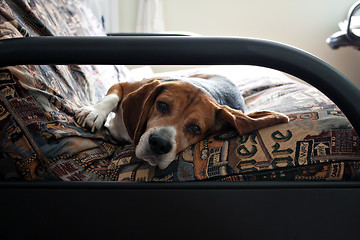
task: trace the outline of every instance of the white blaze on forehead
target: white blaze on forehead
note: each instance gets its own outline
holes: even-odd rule
[[[155,134],[157,134],[169,139],[175,139],[176,133],[175,127],[173,126],[168,126],[164,127],[156,127],[152,128],[154,129],[152,133]]]

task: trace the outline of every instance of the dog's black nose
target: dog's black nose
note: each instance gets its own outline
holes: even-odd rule
[[[159,135],[155,134],[151,134],[149,138],[149,144],[152,151],[156,154],[165,154],[170,152],[172,148],[172,146],[169,140]]]

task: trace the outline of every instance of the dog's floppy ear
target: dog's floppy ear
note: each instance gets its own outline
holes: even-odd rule
[[[156,98],[160,92],[162,88],[158,86],[162,83],[157,80],[151,82],[142,86],[142,87],[131,93],[123,100],[122,104],[123,116],[124,124],[127,130],[130,137],[136,145],[138,142],[140,137],[146,128],[147,118],[149,114],[151,108]]]
[[[217,116],[218,121],[224,121],[232,125],[237,130],[240,135],[244,135],[255,131],[259,129],[265,128],[270,126],[282,123],[286,123],[290,120],[288,117],[282,114],[274,112],[268,111],[262,111],[254,112],[249,114],[245,114],[240,110],[236,110],[224,105],[219,107],[218,111]]]

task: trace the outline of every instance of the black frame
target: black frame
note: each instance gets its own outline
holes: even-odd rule
[[[360,125],[358,121],[360,117],[360,104],[356,101],[360,99],[360,91],[351,81],[325,62],[318,58],[297,48],[276,42],[258,39],[231,37],[183,37],[179,36],[157,37],[120,37],[113,36],[109,37],[38,37],[0,40],[0,56],[6,56],[6,58],[0,58],[0,67],[5,66],[27,64],[114,64],[141,65],[256,65],[276,69],[288,73],[305,81],[317,88],[335,102],[349,119],[360,136]]]
[[[123,183],[109,182],[103,183],[80,182],[62,183],[2,183],[0,190],[1,221],[0,239],[45,239],[105,239],[109,238],[142,239],[267,239],[357,239],[358,233],[360,206],[360,189],[358,183],[345,182],[254,182],[236,183],[224,182],[156,183]]]
[[[208,182],[170,183],[94,183],[82,182],[60,183],[48,182],[42,183],[0,182],[0,201],[2,222],[0,234],[1,239],[31,236],[35,239],[62,239],[79,237],[95,239],[100,237],[167,238],[185,238],[220,239],[233,238],[266,239],[348,239],[359,235],[357,229],[360,223],[360,182],[271,182],[224,183]],[[256,39],[226,37],[112,37],[41,37],[0,40],[0,57],[0,66],[27,64],[73,64],[200,65],[254,65],[272,68],[286,72],[310,83],[328,96],[341,108],[360,136],[360,103],[360,90],[341,74],[323,61],[308,53],[280,43]],[[64,205],[63,209],[58,209],[59,205]]]

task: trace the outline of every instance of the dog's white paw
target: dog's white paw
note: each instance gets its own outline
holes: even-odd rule
[[[83,127],[87,127],[92,129],[91,130],[93,133],[95,130],[99,130],[104,124],[107,119],[107,117],[111,111],[113,111],[117,106],[119,102],[119,98],[117,95],[113,94],[109,94],[103,98],[97,103],[93,105],[80,108],[81,109],[74,109],[75,113],[75,118],[78,124],[79,124]]]
[[[104,124],[107,117],[107,114],[102,111],[102,110],[97,108],[93,106],[87,106],[79,109],[75,110],[75,118],[78,124],[79,124],[83,127],[86,127],[91,128],[91,132],[94,132],[95,130],[99,130]]]

